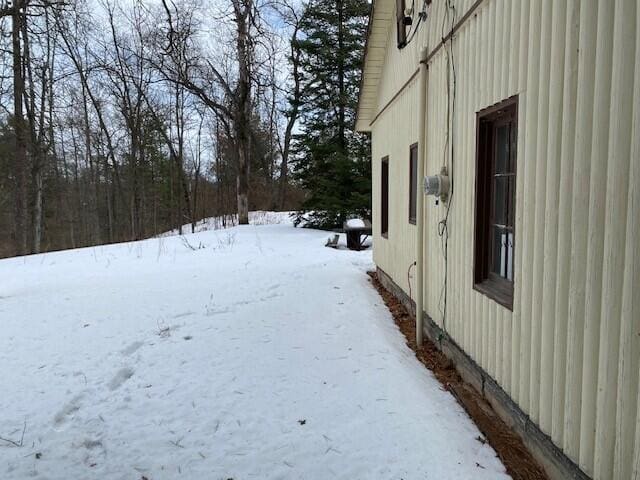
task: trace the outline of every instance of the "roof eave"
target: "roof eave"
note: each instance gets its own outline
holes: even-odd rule
[[[372,4],[367,29],[367,34],[361,70],[361,75],[357,109],[356,130],[362,132],[371,132],[371,122],[374,117],[377,104],[377,96],[378,84],[386,51],[387,30],[391,19],[391,13],[376,8],[377,4],[385,5],[385,0],[372,0]],[[378,61],[380,65],[374,67],[370,65],[372,55],[376,57],[373,61]],[[371,41],[375,31],[377,41]]]

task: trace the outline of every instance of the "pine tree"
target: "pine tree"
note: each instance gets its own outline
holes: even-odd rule
[[[367,0],[311,0],[307,7],[301,27],[302,35],[298,45],[301,51],[301,67],[303,72],[302,99],[300,108],[301,132],[296,138],[297,161],[295,167],[295,175],[308,195],[297,217],[307,217],[309,226],[324,228],[339,226],[350,215],[370,217],[371,203],[371,186],[370,141],[368,135],[354,132],[362,60],[366,36],[367,20],[370,7]]]

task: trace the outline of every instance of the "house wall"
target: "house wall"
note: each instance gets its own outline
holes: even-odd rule
[[[640,299],[640,30],[640,7],[636,0],[483,0],[455,34],[452,48],[441,48],[429,63],[428,86],[426,174],[436,174],[445,163],[452,170],[454,189],[448,220],[448,263],[443,260],[443,240],[438,233],[438,223],[445,218],[446,206],[425,197],[425,269],[424,302],[426,313],[492,377],[571,460],[595,480],[630,479],[640,475]],[[446,0],[435,0],[428,8],[429,17],[411,44],[401,51],[395,47],[395,25],[389,27],[385,62],[378,85],[377,113],[372,124],[374,219],[379,218],[380,158],[390,156],[389,237],[384,239],[374,225],[374,260],[407,294],[416,287],[409,266],[415,261],[415,227],[408,222],[409,146],[418,140],[417,121],[418,77],[398,92],[418,69],[419,50],[425,45],[432,52],[441,41]],[[476,111],[518,94],[518,120],[514,306],[512,312],[473,289]],[[458,20],[476,3],[471,0],[452,0]],[[455,65],[455,103],[451,74],[447,93],[447,61]],[[454,107],[452,128],[447,128],[447,100]],[[443,317],[445,269],[447,273],[446,313]],[[383,8],[390,0],[377,0],[376,7]],[[453,144],[454,164],[447,159]]]

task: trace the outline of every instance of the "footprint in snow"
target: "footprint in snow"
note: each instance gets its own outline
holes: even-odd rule
[[[83,447],[88,450],[92,450],[98,448],[98,447],[102,448],[103,446],[102,442],[101,440],[97,440],[85,439],[82,443]]]
[[[219,308],[207,306],[205,315],[208,316],[213,316],[215,315],[229,313],[231,310],[227,307],[219,307]]]
[[[83,460],[85,464],[90,467],[94,467],[103,461],[106,456],[107,452],[105,447],[102,441],[98,439],[91,439],[87,438],[79,445],[85,449],[84,459]]]
[[[109,389],[113,391],[121,387],[127,380],[133,376],[134,372],[133,368],[126,367],[119,370],[109,383]]]
[[[141,341],[137,341],[132,343],[126,347],[121,351],[122,354],[126,356],[130,355],[134,353],[145,344]]]
[[[80,402],[83,397],[83,394],[79,394],[74,397],[67,403],[63,407],[54,417],[54,422],[56,425],[60,425],[76,412],[80,410]]]
[[[281,297],[284,295],[274,292],[260,298],[260,301],[263,302],[274,298]]]

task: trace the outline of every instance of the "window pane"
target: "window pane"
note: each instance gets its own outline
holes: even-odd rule
[[[509,171],[511,173],[516,173],[516,162],[517,140],[517,130],[515,122],[510,122],[510,137],[511,137],[509,154],[510,158],[510,162]]]
[[[512,308],[515,271],[514,267],[515,249],[515,198],[517,161],[516,152],[518,139],[517,124],[518,120],[517,105],[517,98],[514,97],[477,113],[476,185],[474,283],[482,292],[508,308]]]
[[[493,200],[493,223],[504,225],[506,225],[507,219],[507,203],[508,193],[507,189],[508,187],[509,177],[494,177],[494,192],[492,202]]]
[[[511,281],[513,281],[513,263],[514,241],[513,232],[508,232],[507,235],[506,259],[507,261],[506,278]]]
[[[515,206],[515,190],[516,186],[515,181],[515,176],[508,176],[508,196],[506,197],[508,202],[508,209],[507,222],[508,226],[514,227],[515,222],[515,218],[514,214]]]
[[[381,234],[385,236],[388,232],[388,219],[389,185],[389,170],[388,159],[385,157],[382,162],[381,167],[381,228]]]
[[[492,271],[498,275],[505,278],[507,277],[508,256],[507,247],[507,233],[503,228],[494,227],[492,237],[493,259]]]
[[[416,222],[417,194],[417,147],[413,146],[410,151],[410,178],[409,201],[409,220],[412,224]]]
[[[495,173],[507,173],[509,170],[509,124],[497,127],[496,132],[496,153]]]

